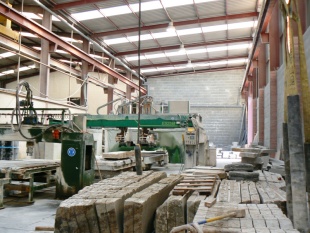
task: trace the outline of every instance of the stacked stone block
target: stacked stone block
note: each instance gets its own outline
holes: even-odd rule
[[[124,233],[146,233],[153,232],[154,228],[155,213],[157,208],[165,202],[174,186],[181,181],[184,177],[177,175],[170,175],[169,177],[165,178],[143,190],[134,194],[131,198],[129,198],[125,201],[124,210]]]
[[[124,218],[123,214],[124,210],[124,203],[126,199],[155,183],[159,182],[167,176],[165,172],[156,172],[148,171],[143,173],[143,175],[137,175],[133,172],[125,172],[119,175],[109,179],[106,179],[80,190],[79,193],[62,202],[57,210],[55,220],[55,233],[62,232],[104,232],[106,233],[123,232],[123,224]]]

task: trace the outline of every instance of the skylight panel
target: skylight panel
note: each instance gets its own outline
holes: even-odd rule
[[[124,43],[128,43],[129,41],[127,38],[123,37],[119,38],[111,39],[104,40],[104,42],[108,45],[119,44]]]
[[[245,28],[254,27],[255,25],[255,21],[250,21],[246,22],[242,22],[238,23],[228,24],[228,28],[229,30],[234,29],[238,29]]]
[[[185,5],[189,5],[193,4],[193,0],[162,0],[163,5],[167,8],[172,7],[182,6]],[[210,2],[215,1],[219,1],[217,0],[195,0],[195,2],[196,4]]]
[[[167,8],[171,7],[175,7],[184,5],[188,5],[193,4],[193,0],[162,0],[163,5]]]
[[[198,49],[188,50],[187,53],[189,55],[193,54],[206,53],[207,51],[208,50],[204,48],[202,49]]]
[[[201,28],[191,28],[193,29],[189,29],[177,30],[177,32],[165,32],[153,33],[152,36],[150,34],[146,34],[141,36],[141,41],[145,40],[149,40],[153,39],[153,37],[156,39],[163,38],[167,38],[177,36],[177,34],[181,36],[188,35],[198,34],[201,33]],[[239,23],[227,24],[204,27],[202,27],[202,28],[203,33],[208,33],[218,31],[223,31],[228,29],[232,30],[233,29],[238,29],[242,28],[253,27],[256,25],[255,21],[249,21],[247,22]],[[109,45],[114,44],[118,44],[138,41],[138,36],[130,36],[127,41],[127,39],[126,38],[122,38],[110,39],[104,40],[105,43]]]
[[[159,1],[151,1],[149,2],[141,3],[141,11],[147,11],[151,10],[162,9],[162,6]],[[130,4],[131,9],[135,12],[139,12],[139,4]]]
[[[2,73],[6,75],[7,74],[13,74],[14,72],[13,68],[12,70],[3,71]]]
[[[140,38],[141,41],[148,40],[150,40],[154,38],[149,34],[143,34],[145,35],[141,35]],[[135,42],[139,40],[138,36],[130,36],[126,38],[131,42]]]
[[[170,52],[162,53],[163,52],[148,55],[147,53],[146,55],[140,57],[141,60],[150,59],[162,58],[167,56],[168,57],[178,56],[185,55],[185,54],[190,55],[204,53],[209,53],[221,51],[231,50],[247,48],[251,48],[252,44],[253,43],[247,43],[245,44],[229,45],[207,48],[194,49],[186,50],[182,50]],[[131,57],[126,57],[126,60],[129,61],[134,61],[138,60],[138,56],[129,56]]]
[[[157,39],[164,38],[177,36],[176,32],[174,31],[169,31],[167,32],[168,31],[164,32],[154,33],[153,34],[152,33],[153,37]]]
[[[21,67],[17,70],[20,72],[32,69],[32,67],[30,67],[24,66],[26,67]]]
[[[228,60],[228,64],[244,63],[247,63],[248,59],[246,58],[242,59],[234,59]]]
[[[97,10],[92,10],[94,11],[89,11],[78,13],[71,14],[72,17],[79,21],[87,20],[92,19],[101,18],[104,16]]]
[[[180,66],[174,66],[176,67],[171,66],[154,68],[144,69],[141,70],[142,73],[156,72],[163,71],[174,70],[178,69],[182,69],[192,67],[203,67],[216,66],[220,66],[230,64],[247,63],[248,59],[247,58],[243,58],[241,59],[229,59],[221,60],[213,62],[207,62],[191,63],[191,66],[184,65]],[[156,66],[156,65],[157,64],[153,65]]]
[[[100,9],[100,10],[104,15],[105,16],[110,17],[108,16],[112,16],[119,15],[132,13],[132,12],[128,6],[117,6],[119,7],[114,7],[110,8]]]
[[[27,32],[21,32],[21,34],[20,32],[21,36],[26,37],[30,37],[37,38],[38,36],[34,34]]]
[[[209,64],[211,66],[223,65],[227,65],[227,60],[225,60],[223,61],[210,62]]]
[[[187,29],[179,30],[177,31],[178,35],[182,36],[186,35],[197,34],[202,32],[201,29],[202,28],[190,28],[192,29]]]
[[[42,17],[38,16],[38,15],[31,12],[22,12],[21,14],[28,18],[33,19],[37,19],[42,20]]]
[[[10,57],[15,55],[15,53],[10,52],[6,52],[1,54],[0,55],[0,59],[3,58],[5,58]]]

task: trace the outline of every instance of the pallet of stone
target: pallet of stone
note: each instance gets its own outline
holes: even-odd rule
[[[255,182],[259,180],[259,173],[255,172],[257,171],[252,172],[242,171],[229,171],[229,179],[231,180],[235,180],[239,181],[244,180],[253,181]]]
[[[200,193],[201,194],[210,194],[212,191],[216,180],[216,176],[198,176],[192,175],[194,176],[185,176],[183,180],[178,184],[175,186],[172,192],[173,195],[183,195],[189,191],[196,191]]]
[[[265,176],[265,180],[270,184],[274,184],[276,187],[281,188],[285,187],[286,185],[285,181],[282,176],[282,175],[276,173],[265,171],[263,171],[263,175]]]
[[[222,203],[217,203],[211,208],[205,207],[202,200],[194,219],[194,223],[205,219],[214,217],[219,215],[226,214],[230,210],[243,209],[247,212],[244,218],[230,218],[204,224],[201,228],[203,233],[236,232],[254,232],[252,233],[261,232],[293,232],[300,232],[295,229],[293,229],[293,225],[290,219],[288,219],[278,207],[277,205],[273,204],[244,204]]]
[[[237,163],[239,162],[236,163],[228,164],[224,166],[224,170],[225,172],[236,171],[242,171],[253,172],[254,170],[254,166],[252,164],[244,163]]]
[[[55,232],[90,232],[119,233],[124,232],[123,228],[124,218],[124,204],[126,199],[131,197],[135,193],[139,192],[148,187],[159,182],[167,176],[165,172],[156,172],[148,171],[139,176],[134,172],[124,172],[121,174],[112,178],[103,180],[86,187],[68,199],[62,202],[57,210],[55,220]]]
[[[121,159],[115,160],[109,159],[105,159],[99,158],[99,160],[97,155],[96,159],[96,163],[95,170],[104,171],[118,171],[123,170],[134,167],[136,165],[135,163],[135,159],[133,158]]]
[[[116,152],[107,152],[102,154],[102,158],[104,159],[121,160],[129,158],[134,156],[134,151],[118,151]]]
[[[154,228],[154,220],[156,210],[159,206],[163,204],[166,199],[168,198],[169,194],[175,185],[181,181],[184,177],[177,175],[170,175],[169,177],[165,178],[143,190],[140,192],[136,193],[125,201],[124,210],[124,233],[135,233],[137,232],[142,233],[146,233],[153,232]]]
[[[283,210],[285,210],[286,206],[286,192],[285,192],[272,184],[267,183],[266,181],[260,181],[255,183],[256,187],[261,200],[261,203],[266,204],[272,203],[273,204],[277,204],[277,206]]]

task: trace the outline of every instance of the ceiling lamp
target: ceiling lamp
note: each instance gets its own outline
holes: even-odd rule
[[[192,63],[191,60],[188,60],[188,64],[187,62],[186,67],[192,67]]]
[[[185,48],[183,42],[180,46],[179,52],[185,52]]]
[[[170,22],[169,23],[169,24],[166,30],[168,32],[175,32],[175,28],[172,21]]]

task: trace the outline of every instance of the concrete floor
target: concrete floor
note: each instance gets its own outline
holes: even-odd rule
[[[31,204],[27,203],[28,197],[4,197],[4,209],[0,209],[0,233],[28,233],[39,232],[39,231],[35,231],[36,227],[53,227],[57,207],[58,207],[62,200],[55,200],[55,187],[51,187],[46,189],[35,192],[34,197],[35,202]],[[164,171],[168,174],[178,174],[180,170],[180,164],[169,164],[163,167],[153,166],[152,169],[159,171]],[[240,159],[217,159],[217,167],[223,168],[225,164],[227,164],[240,161]],[[51,232],[49,231],[45,231],[46,232]]]

